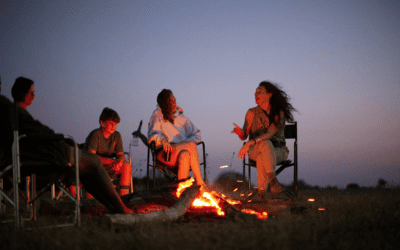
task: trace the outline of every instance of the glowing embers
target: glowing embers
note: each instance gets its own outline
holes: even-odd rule
[[[310,198],[307,200],[309,203],[309,208],[314,209],[314,204],[315,200],[314,198]],[[326,211],[326,209],[322,207],[318,207],[318,208],[317,210],[321,212],[322,212]]]

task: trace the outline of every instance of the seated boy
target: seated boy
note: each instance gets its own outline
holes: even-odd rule
[[[125,161],[122,139],[120,134],[117,130],[117,125],[120,121],[120,118],[116,111],[115,111],[107,107],[102,110],[99,120],[101,127],[92,131],[86,139],[85,147],[90,153],[98,155],[101,162],[112,179],[115,179],[117,175],[121,175],[120,182],[120,197],[129,193],[132,176],[132,168],[130,164]],[[117,157],[114,159],[111,157]]]

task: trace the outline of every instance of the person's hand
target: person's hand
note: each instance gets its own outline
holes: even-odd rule
[[[238,154],[238,158],[243,159],[245,159],[246,155],[250,148],[250,146],[254,145],[253,140],[249,140],[251,141],[246,142],[240,150]]]
[[[169,142],[168,143],[164,137],[162,140],[161,140],[164,152],[168,153],[171,152],[172,148],[171,144]]]
[[[121,161],[115,160],[112,165],[111,164],[113,170],[115,171],[119,171],[121,169],[123,162],[124,161]]]
[[[237,124],[233,123],[233,124],[235,127],[232,131],[231,133],[235,133],[236,134],[240,137],[242,137],[244,133],[243,131]]]

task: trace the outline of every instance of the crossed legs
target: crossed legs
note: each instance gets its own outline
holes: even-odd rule
[[[176,144],[172,144],[172,149],[171,158],[169,162],[165,162],[163,158],[164,151],[162,151],[157,155],[158,160],[170,167],[174,167],[178,164],[178,179],[184,179],[188,177],[191,169],[197,184],[198,185],[202,186],[205,184],[203,179],[201,175],[199,155],[198,153],[196,144],[193,142],[183,142]]]

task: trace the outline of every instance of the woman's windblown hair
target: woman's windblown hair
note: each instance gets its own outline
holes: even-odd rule
[[[264,81],[259,84],[259,86],[264,86],[267,92],[268,93],[272,93],[270,100],[271,109],[269,117],[278,117],[278,120],[273,119],[275,120],[273,122],[277,125],[279,125],[280,119],[280,111],[281,109],[284,113],[285,120],[289,122],[290,123],[294,122],[293,116],[292,112],[297,110],[289,103],[290,98],[286,93],[277,86],[269,82],[265,81]]]

